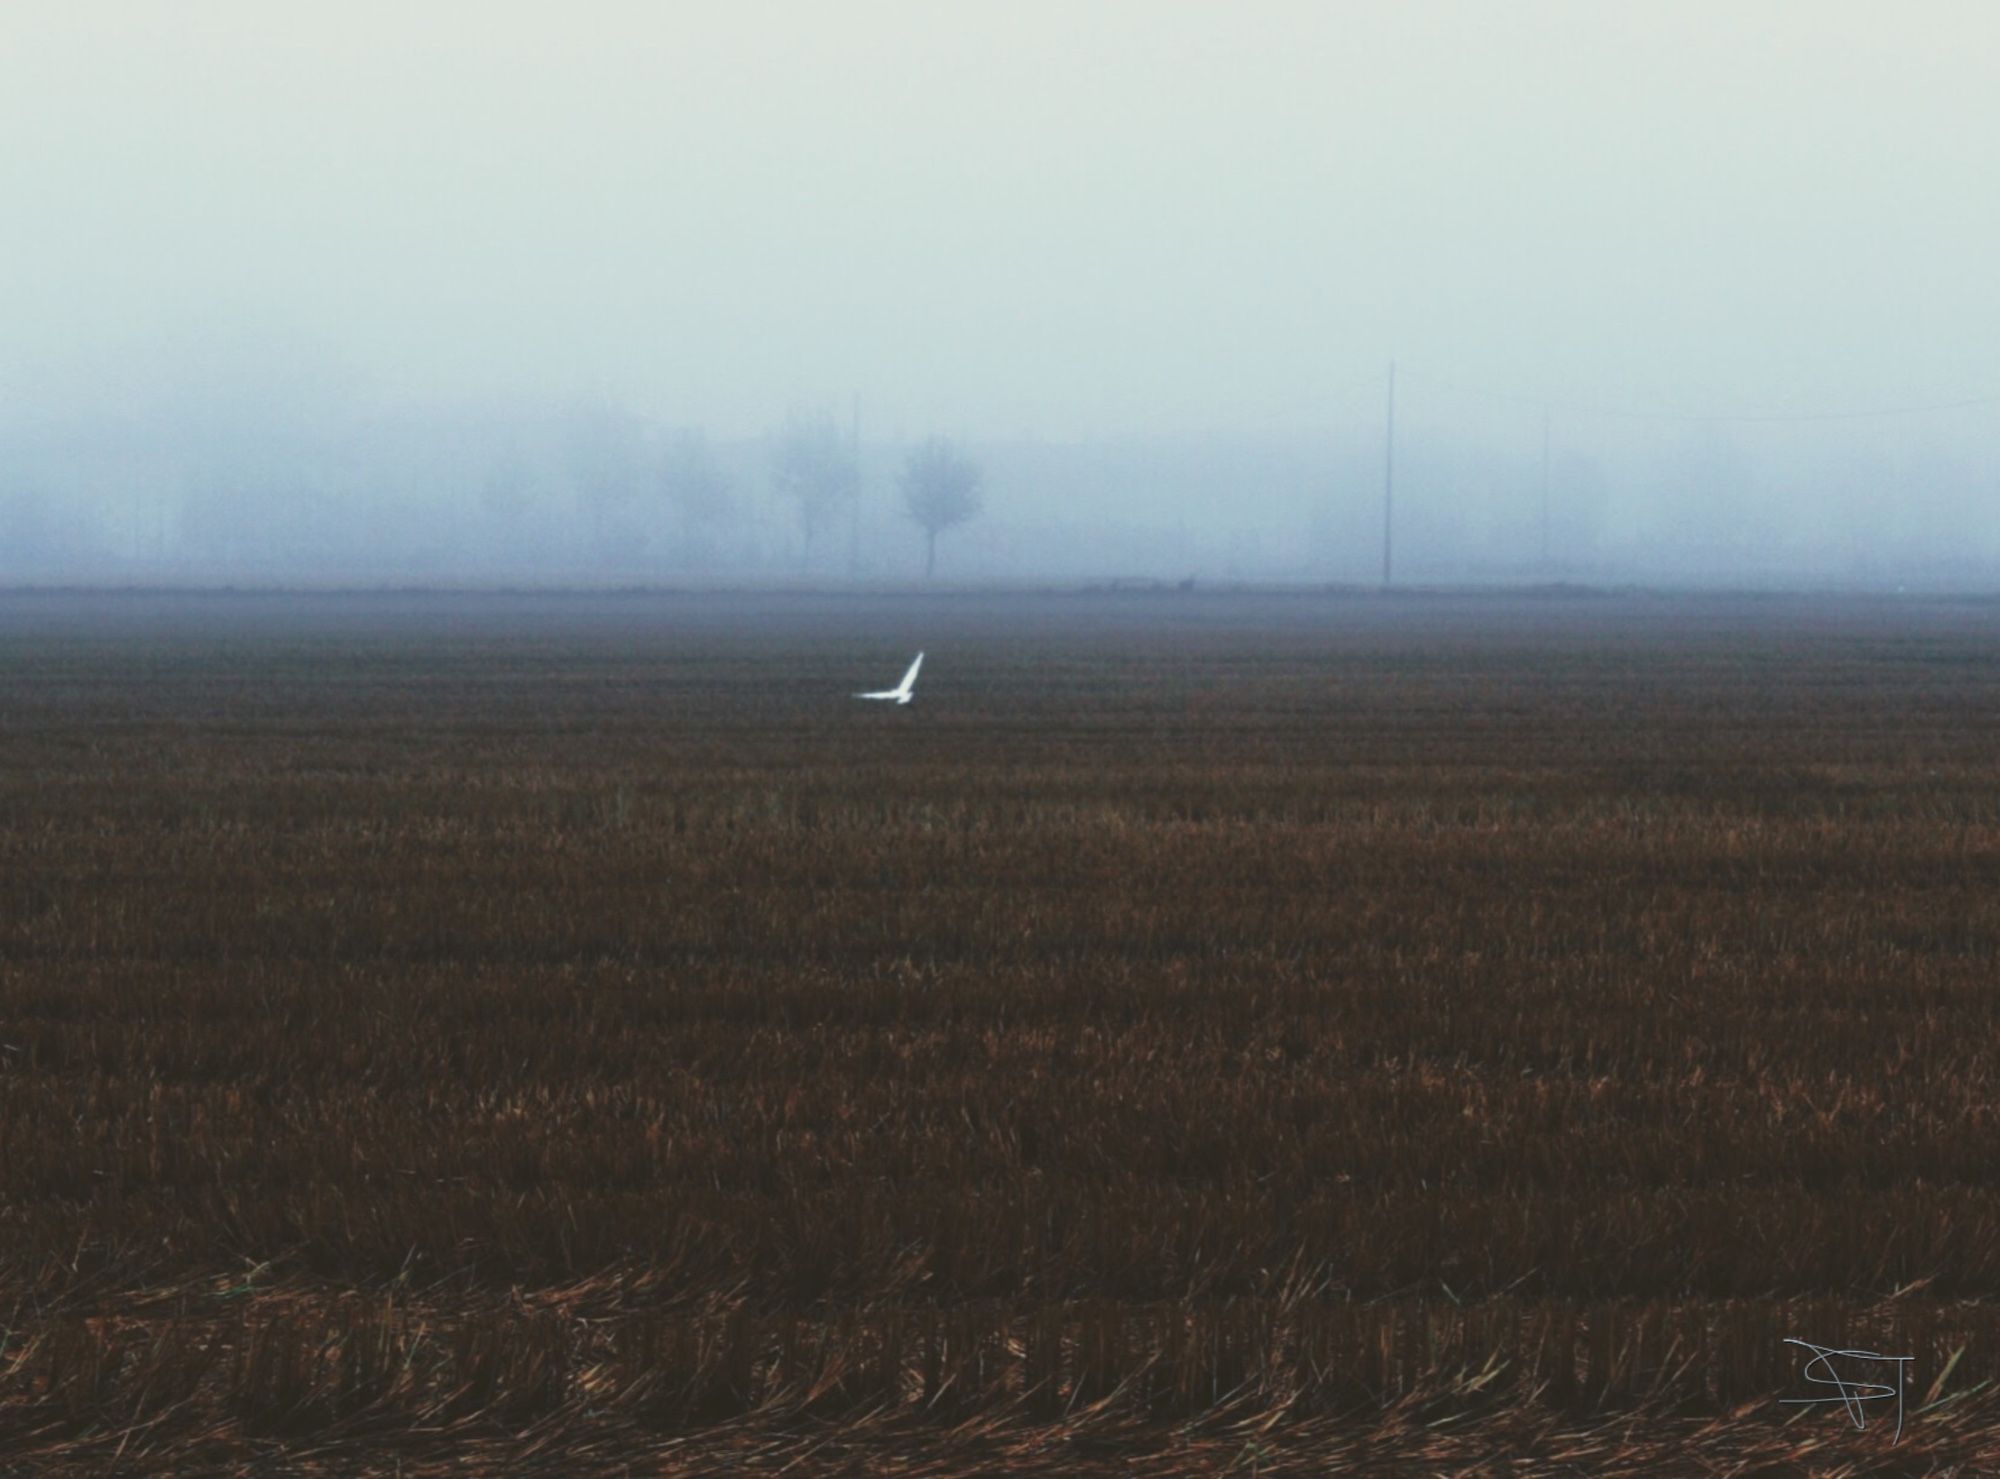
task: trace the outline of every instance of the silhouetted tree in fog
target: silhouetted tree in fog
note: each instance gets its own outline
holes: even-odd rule
[[[858,470],[854,450],[830,417],[810,419],[794,414],[780,433],[775,450],[774,483],[779,496],[794,505],[802,537],[800,568],[808,566],[814,535],[858,494]]]
[[[616,563],[644,543],[644,531],[621,519],[644,488],[646,480],[645,428],[634,415],[611,405],[588,405],[573,410],[564,428],[563,449],[569,477],[581,505],[590,520],[591,556],[601,563]]]
[[[62,499],[24,490],[0,495],[0,573],[10,578],[45,580],[69,576],[106,555],[96,523]]]
[[[492,458],[478,484],[477,493],[479,504],[487,515],[501,519],[516,519],[530,504],[532,476],[525,458],[511,449]]]
[[[934,572],[937,535],[977,517],[983,506],[980,469],[945,438],[933,437],[914,449],[907,458],[901,480],[905,509],[910,518],[925,530],[927,541],[925,577],[929,580]]]
[[[702,564],[712,560],[714,551],[707,547],[707,534],[734,513],[729,479],[716,460],[703,431],[689,428],[676,436],[666,448],[660,467],[659,488],[677,523],[680,548],[675,553],[677,564]]]

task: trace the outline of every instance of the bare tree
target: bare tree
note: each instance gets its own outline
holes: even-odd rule
[[[854,451],[831,417],[807,418],[794,413],[777,439],[773,477],[779,496],[794,504],[802,538],[800,568],[808,566],[814,536],[859,491],[858,467]]]
[[[507,448],[492,457],[478,486],[477,495],[482,510],[491,517],[506,520],[516,519],[528,508],[531,498],[532,472],[526,459],[517,448]]]
[[[940,533],[972,520],[983,510],[981,470],[948,439],[935,436],[913,449],[906,460],[901,481],[905,511],[925,531],[927,540],[925,578],[930,579],[934,571],[936,542]]]
[[[644,531],[633,526],[626,515],[645,489],[647,456],[645,428],[635,415],[610,403],[588,403],[574,407],[563,426],[563,450],[568,473],[580,506],[588,518],[591,556],[601,564],[615,564],[629,557],[644,540]]]
[[[734,514],[730,480],[718,463],[703,430],[694,427],[680,432],[667,444],[660,470],[660,491],[677,521],[679,541],[678,562],[684,565],[708,564],[713,559],[711,532]]]

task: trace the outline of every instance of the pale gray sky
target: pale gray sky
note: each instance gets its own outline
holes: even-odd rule
[[[1444,3],[1115,0],[614,3],[8,0],[0,25],[0,280],[7,294],[0,388],[27,405],[212,374],[343,376],[390,398],[618,394],[647,414],[733,432],[767,425],[786,403],[863,401],[895,423],[997,435],[1309,424],[1311,401],[1398,357],[1415,371],[1599,400],[1723,409],[1891,403],[2000,388],[2000,5],[1842,0]]]

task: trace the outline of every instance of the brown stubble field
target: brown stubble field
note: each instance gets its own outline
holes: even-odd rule
[[[1205,595],[0,598],[0,1471],[1070,1473],[1971,1471],[2000,1461],[2000,1084],[2000,605],[1788,598]],[[1785,1336],[1914,1355],[1904,1434],[1774,1400],[1806,1392]],[[848,690],[891,684],[919,645],[931,653],[911,709],[851,703]]]

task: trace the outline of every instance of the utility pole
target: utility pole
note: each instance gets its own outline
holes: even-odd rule
[[[1550,469],[1551,409],[1545,404],[1542,425],[1540,547],[1540,559],[1542,568],[1546,572],[1549,567],[1550,555]]]
[[[1392,548],[1395,439],[1395,365],[1393,359],[1388,366],[1385,439],[1382,585],[1385,590],[1390,586],[1392,577]]]
[[[853,483],[850,493],[850,546],[848,556],[848,574],[850,582],[857,581],[859,570],[860,527],[859,517],[861,477],[860,398],[857,391],[852,397],[851,420],[851,454],[853,461]]]

